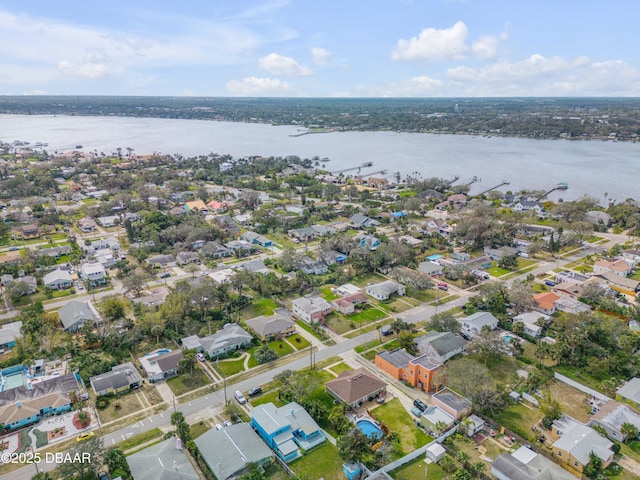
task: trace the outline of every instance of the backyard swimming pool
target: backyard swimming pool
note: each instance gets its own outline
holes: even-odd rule
[[[381,429],[372,422],[368,420],[363,419],[358,421],[355,425],[369,438],[375,438],[379,439],[382,438],[383,433]]]
[[[21,372],[18,372],[7,375],[4,375],[2,384],[1,391],[4,391],[15,388],[20,387],[26,384],[26,376]]]

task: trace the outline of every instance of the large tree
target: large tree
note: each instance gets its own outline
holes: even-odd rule
[[[359,462],[370,452],[369,440],[361,430],[357,428],[353,428],[349,433],[338,438],[336,446],[337,446],[339,455],[347,462]]]
[[[461,327],[460,323],[451,312],[447,311],[433,315],[430,320],[427,324],[427,329],[434,330],[440,332],[451,332],[455,334],[460,333]]]

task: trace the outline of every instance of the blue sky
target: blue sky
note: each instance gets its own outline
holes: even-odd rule
[[[340,97],[555,96],[640,96],[640,66],[636,31],[640,3],[627,0],[596,1],[592,0],[323,0],[150,1],[146,0],[74,1],[4,0],[0,6],[0,94],[229,96]]]

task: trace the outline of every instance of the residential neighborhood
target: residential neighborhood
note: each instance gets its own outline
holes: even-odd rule
[[[6,228],[0,230],[0,320],[0,416],[3,453],[103,450],[105,460],[92,474],[126,479],[179,478],[253,479],[398,478],[442,478],[555,479],[640,477],[640,359],[640,314],[635,297],[640,288],[638,232],[627,216],[640,214],[636,203],[602,205],[590,198],[556,203],[526,192],[472,196],[467,187],[433,179],[396,183],[351,175],[329,176],[310,160],[254,157],[233,163],[213,155],[205,162],[161,156],[100,157],[79,152],[77,158],[53,157],[47,160],[56,187],[23,194],[3,181],[8,196],[25,202],[0,210]],[[3,460],[0,477],[31,474]],[[83,474],[70,463],[52,471],[56,478]],[[19,166],[5,154],[8,172]]]

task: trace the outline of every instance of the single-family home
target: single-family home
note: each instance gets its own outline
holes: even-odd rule
[[[374,361],[377,368],[388,374],[393,378],[407,383],[423,391],[430,392],[436,389],[438,370],[441,365],[433,361],[425,354],[415,357],[409,354],[405,349],[396,349],[389,351],[384,351],[377,354]]]
[[[273,459],[273,451],[265,444],[248,423],[238,423],[219,429],[212,428],[194,440],[200,455],[217,480],[225,480],[239,477],[246,473],[250,465],[262,467]],[[158,478],[166,478],[164,477],[153,477],[148,480]],[[172,475],[171,480],[175,479]]]
[[[208,209],[206,205],[202,200],[198,199],[184,203],[183,207],[187,213],[197,213],[202,212],[207,213]]]
[[[103,265],[99,263],[86,263],[80,266],[78,273],[80,278],[89,282],[93,286],[102,285],[106,284],[107,279],[106,276],[106,271]]]
[[[612,261],[603,259],[595,262],[593,266],[593,270],[594,274],[598,274],[607,272],[611,272],[616,275],[622,277],[627,277],[631,272],[632,266],[623,259],[616,259]]]
[[[378,300],[383,301],[388,299],[393,295],[403,296],[405,293],[405,286],[390,280],[385,281],[373,284],[367,285],[365,289],[366,294]]]
[[[491,465],[491,474],[499,480],[575,480],[576,477],[544,456],[537,453],[526,446],[523,446],[511,453],[504,453],[495,458]]]
[[[467,343],[462,337],[451,332],[443,332],[429,331],[427,334],[417,337],[413,341],[419,353],[425,354],[436,363],[444,363],[450,358],[463,352]]]
[[[431,398],[431,405],[436,406],[453,417],[457,421],[464,417],[468,417],[471,412],[472,402],[464,397],[449,389],[449,388],[445,388],[433,394]]]
[[[353,215],[349,218],[349,222],[351,223],[353,228],[357,228],[358,229],[362,228],[375,227],[381,225],[378,221],[358,213]]]
[[[307,451],[325,442],[326,438],[321,429],[305,409],[295,402],[291,402],[279,408],[272,403],[258,405],[252,411],[251,426],[275,453],[285,462],[289,462],[301,456],[300,448]]]
[[[630,249],[626,250],[623,250],[621,253],[624,260],[628,263],[635,266],[636,264],[640,263],[640,250],[636,249]]]
[[[148,258],[145,260],[147,263],[155,268],[170,268],[176,266],[176,262],[175,258],[171,255],[165,254],[159,254]]]
[[[485,428],[486,423],[483,419],[474,414],[473,414],[466,418],[462,420],[461,424],[463,428],[462,430],[466,430],[467,436],[471,437],[476,434],[481,432]]]
[[[62,323],[64,330],[73,333],[79,331],[85,323],[91,323],[95,324],[100,318],[97,312],[90,302],[81,302],[73,300],[68,302],[58,310],[58,314]]]
[[[221,285],[221,284],[230,282],[232,278],[236,275],[236,271],[229,268],[226,268],[221,270],[217,270],[208,274],[210,278],[212,278],[216,284]]]
[[[0,326],[0,351],[3,352],[12,348],[16,345],[16,339],[23,337],[21,331],[22,325],[22,321],[17,321],[15,322],[7,323]]]
[[[42,257],[46,256],[52,258],[59,258],[60,256],[69,254],[73,251],[71,246],[65,245],[66,246],[61,246],[44,248],[37,250],[33,252],[36,257]]]
[[[418,269],[419,271],[432,276],[437,276],[442,275],[443,271],[443,266],[437,262],[431,261],[420,262]]]
[[[547,324],[551,319],[548,315],[538,312],[528,311],[530,312],[525,312],[513,317],[513,324],[521,323],[523,326],[523,332],[527,335],[537,338],[541,336],[543,325]]]
[[[513,206],[513,210],[517,212],[531,212],[540,218],[545,218],[548,216],[548,212],[544,208],[544,207],[540,202],[533,200],[520,200]]]
[[[484,249],[484,254],[492,260],[496,261],[500,261],[502,259],[506,257],[511,257],[516,256],[517,252],[516,248],[508,246],[502,246],[498,248],[494,248],[486,247]]]
[[[84,233],[91,233],[97,230],[97,225],[95,221],[91,218],[89,217],[83,217],[82,219],[78,220],[77,225],[80,230]]]
[[[152,383],[177,375],[179,362],[183,357],[182,350],[172,350],[164,348],[155,351],[138,358],[139,363],[142,369],[145,373],[149,382]]]
[[[0,422],[5,430],[14,431],[37,422],[46,417],[70,411],[72,402],[69,393],[74,392],[82,397],[86,393],[78,374],[69,373],[56,376],[51,376],[13,388],[5,388],[0,394]],[[16,366],[11,373],[16,373],[23,370],[23,366]],[[5,374],[9,373],[5,368]]]
[[[557,311],[561,311],[567,313],[571,313],[575,314],[580,313],[585,313],[590,311],[592,307],[576,299],[562,295],[555,303],[555,307]]]
[[[202,250],[203,254],[214,259],[217,259],[232,256],[232,251],[228,248],[216,242],[208,242],[203,245]]]
[[[602,279],[604,284],[614,290],[624,293],[632,295],[640,291],[640,281],[618,275],[609,270],[601,273],[594,273],[593,276]]]
[[[20,282],[24,283],[27,287],[25,291],[17,293],[20,296],[34,294],[37,290],[37,281],[35,277],[31,275],[24,276],[20,277],[14,279],[12,274],[6,274],[1,276],[0,277],[3,285],[7,286],[12,283],[16,282]]]
[[[459,319],[463,333],[467,334],[468,336],[473,337],[479,333],[484,327],[488,327],[491,330],[495,330],[498,325],[498,320],[494,315],[489,312],[477,312],[469,316],[465,317]]]
[[[179,265],[183,266],[192,263],[200,264],[201,262],[198,253],[186,251],[181,251],[176,256],[176,260]]]
[[[226,212],[228,208],[228,204],[226,202],[222,201],[221,201],[212,200],[207,203],[208,210],[213,213],[222,213]]]
[[[139,387],[142,383],[142,378],[131,361],[126,363],[112,367],[111,371],[98,375],[94,376],[90,378],[90,383],[96,396],[101,396],[111,394],[116,395]]]
[[[608,437],[612,440],[624,443],[627,439],[627,433],[623,433],[623,424],[631,424],[640,430],[640,415],[628,406],[612,400],[600,406],[590,419],[587,426],[591,427],[598,425],[605,429]]]
[[[316,230],[311,227],[303,227],[305,228],[290,229],[287,233],[290,237],[304,242],[309,241],[315,238],[318,234]]]
[[[99,217],[98,216],[97,221],[101,226],[106,228],[113,227],[117,226],[118,225],[120,221],[120,217],[117,215],[112,215],[110,216]]]
[[[59,290],[71,287],[73,283],[71,276],[68,271],[59,268],[48,273],[42,278],[43,284],[47,287],[55,290]]]
[[[262,341],[266,341],[286,337],[296,332],[295,323],[291,319],[290,313],[285,309],[280,308],[276,310],[274,315],[268,316],[260,316],[244,321],[256,334]]]
[[[299,265],[300,270],[307,274],[314,275],[320,275],[328,273],[328,266],[324,263],[313,259],[307,256],[303,256],[300,260]]]
[[[325,385],[326,391],[335,399],[354,408],[357,408],[367,401],[371,401],[377,397],[385,398],[387,383],[383,381],[363,367],[353,370],[348,370],[341,373],[336,379],[328,381]]]
[[[552,425],[552,437],[557,439],[552,445],[553,454],[556,459],[576,471],[582,473],[585,466],[589,463],[591,454],[594,453],[602,462],[602,467],[605,468],[610,464],[613,459],[614,453],[612,450],[613,443],[609,440],[598,433],[593,429],[584,425],[566,414],[559,419],[554,421]]]
[[[295,299],[292,302],[292,312],[293,316],[299,318],[309,324],[323,321],[327,315],[331,313],[333,309],[330,303],[319,296],[308,296]]]
[[[369,252],[374,251],[381,245],[381,241],[376,237],[372,235],[364,235],[357,237],[358,243],[359,248]]]
[[[430,406],[424,411],[420,417],[420,424],[428,430],[437,434],[444,432],[453,426],[455,422],[453,416],[436,406]]]
[[[331,302],[332,305],[335,310],[345,315],[351,314],[355,312],[355,306],[369,302],[366,296],[362,291],[343,296]]]
[[[556,309],[556,302],[561,297],[552,292],[543,292],[533,296],[535,310],[548,315],[555,313]]]
[[[640,378],[634,377],[627,382],[621,387],[616,391],[615,400],[626,403],[639,410],[640,406]]]
[[[335,250],[323,250],[318,253],[319,260],[323,262],[329,266],[335,264],[343,264],[347,260],[348,256]]]
[[[197,480],[200,478],[185,453],[181,440],[172,437],[151,446],[145,448],[133,454],[126,457],[127,462],[132,476],[134,480],[156,480],[160,479],[169,480]]]
[[[201,338],[196,335],[189,336],[181,339],[183,347],[187,349],[194,349],[200,352],[206,353],[209,357],[214,358],[223,357],[237,350],[250,347],[254,338],[239,325],[235,323],[227,323],[214,334]]]
[[[263,247],[268,248],[272,247],[273,243],[271,240],[264,236],[251,231],[247,231],[242,234],[241,238],[248,242],[252,244],[259,245]]]
[[[18,233],[16,238],[25,239],[23,240],[38,238],[40,235],[39,229],[37,224],[30,224],[21,226],[17,233]]]
[[[593,223],[606,226],[610,226],[612,221],[611,216],[605,212],[601,211],[588,211],[585,215],[585,220]]]

